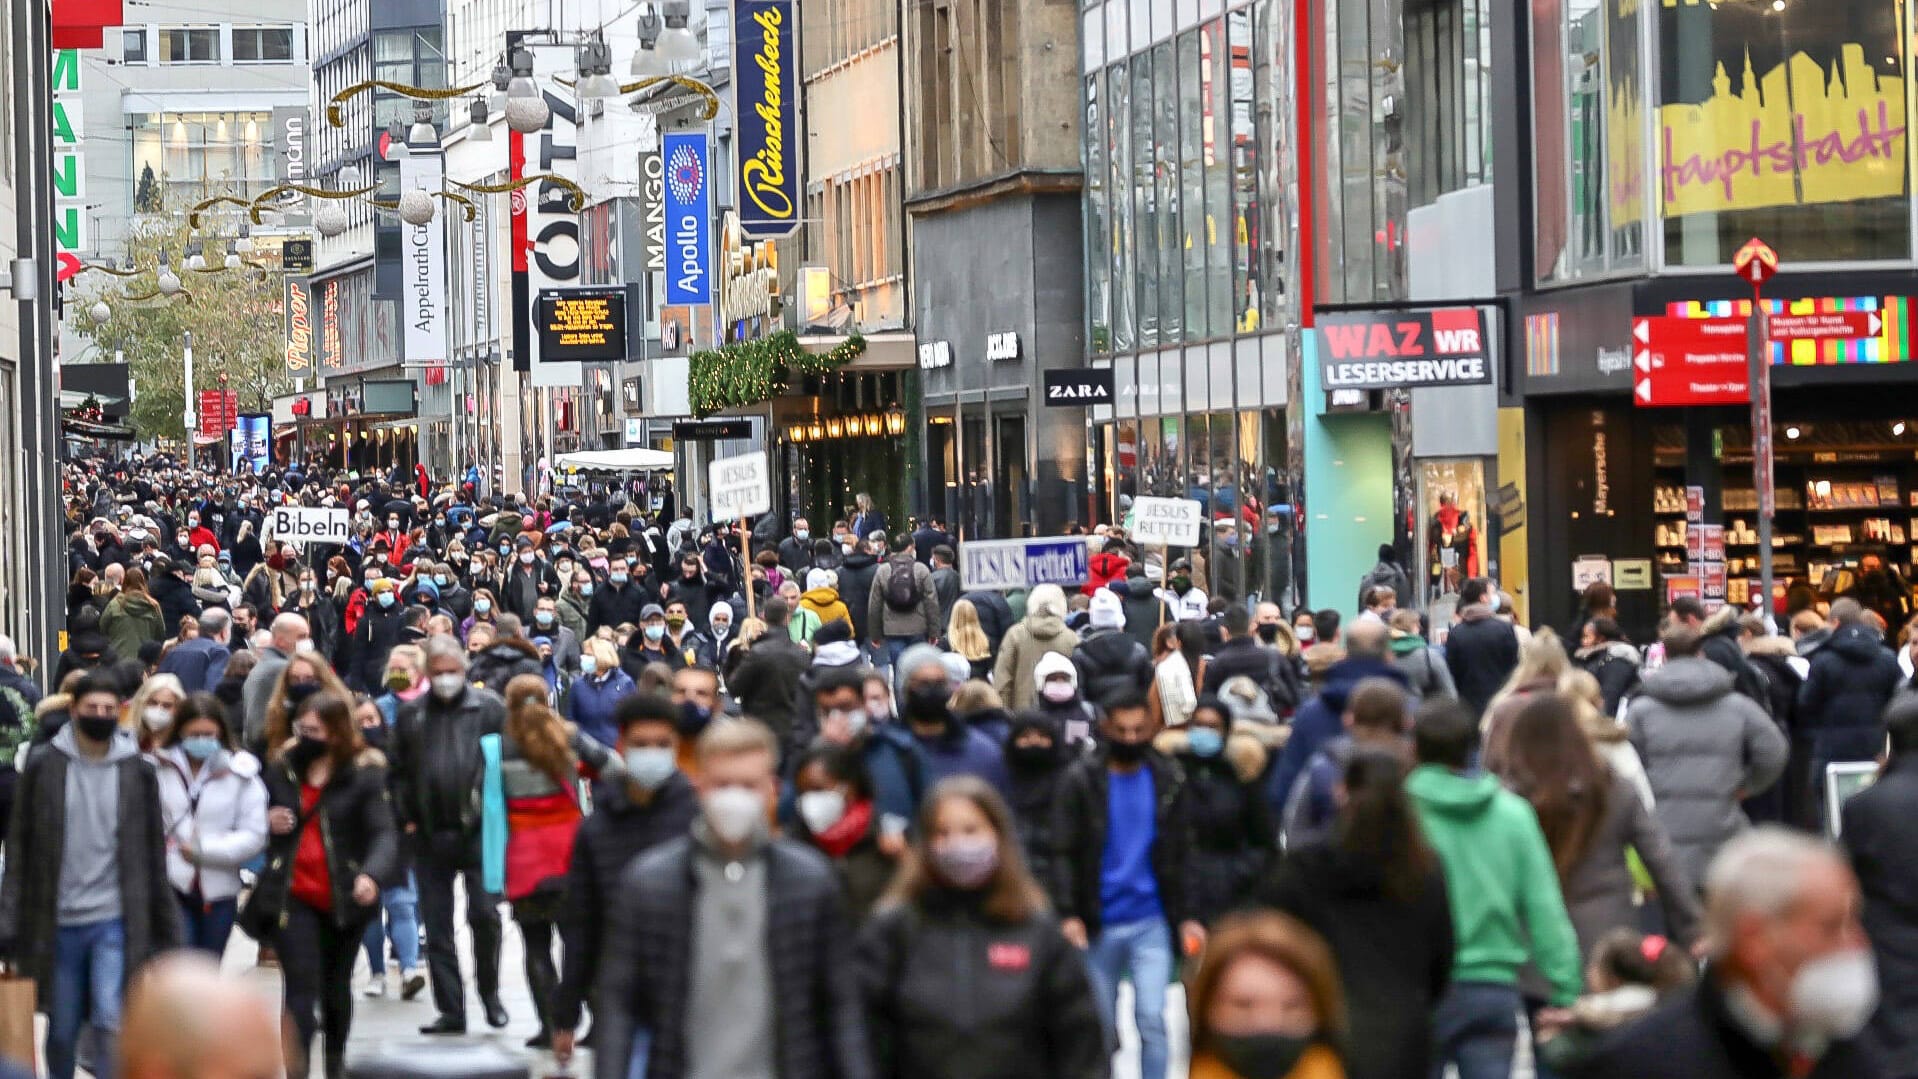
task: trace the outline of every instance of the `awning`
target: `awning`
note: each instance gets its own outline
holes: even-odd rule
[[[675,465],[674,455],[669,452],[638,447],[618,450],[589,450],[558,455],[557,464],[563,469],[618,472],[663,471],[671,470]]]

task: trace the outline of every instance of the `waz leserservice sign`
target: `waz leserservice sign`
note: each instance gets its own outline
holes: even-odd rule
[[[1350,312],[1320,315],[1318,327],[1325,347],[1320,351],[1322,385],[1326,391],[1482,384],[1492,381],[1490,345],[1480,309],[1473,307]]]
[[[754,238],[769,239],[786,237],[798,228],[799,175],[787,157],[786,133],[796,130],[796,98],[795,7],[792,0],[735,0],[734,74],[737,127],[735,136],[740,192],[739,218],[743,232]]]
[[[704,305],[713,302],[711,263],[712,239],[711,184],[707,136],[703,133],[664,133],[661,150],[664,161],[665,236],[667,255],[665,303],[675,305]]]

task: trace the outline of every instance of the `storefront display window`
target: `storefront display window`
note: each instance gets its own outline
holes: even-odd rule
[[[1705,267],[1729,262],[1737,247],[1758,234],[1793,263],[1906,258],[1910,250],[1906,67],[1909,35],[1900,0],[1774,0],[1770,3],[1683,4],[1656,7],[1659,39],[1658,191],[1663,211],[1666,263]]]
[[[1205,90],[1203,123],[1201,132],[1205,196],[1207,299],[1206,336],[1211,339],[1230,336],[1233,326],[1232,238],[1235,226],[1229,179],[1232,143],[1229,53],[1223,21],[1213,21],[1200,29],[1202,81]]]
[[[1416,539],[1418,546],[1417,569],[1421,592],[1415,603],[1422,609],[1441,597],[1455,596],[1464,579],[1486,573],[1484,462],[1481,458],[1420,460],[1417,465],[1419,514]]]
[[[1161,175],[1155,164],[1153,53],[1141,53],[1130,62],[1131,97],[1130,182],[1134,210],[1132,228],[1134,238],[1133,271],[1136,276],[1136,343],[1140,349],[1156,348],[1160,341],[1159,283],[1165,195],[1159,186]]]
[[[1158,279],[1159,290],[1157,340],[1168,345],[1184,339],[1184,278],[1182,272],[1181,223],[1183,180],[1180,155],[1179,124],[1179,80],[1173,43],[1167,40],[1154,48],[1152,68],[1155,74],[1153,96],[1153,148],[1158,184],[1157,247],[1160,261]]]
[[[1131,86],[1125,61],[1112,66],[1106,79],[1105,147],[1110,185],[1110,224],[1113,239],[1109,251],[1095,252],[1095,257],[1110,259],[1112,350],[1125,353],[1133,347],[1136,319],[1134,266],[1136,262],[1136,232],[1133,213],[1136,194],[1130,169],[1131,113],[1129,106]]]
[[[1260,247],[1269,239],[1263,218],[1265,207],[1259,197],[1259,180],[1266,161],[1261,154],[1255,117],[1257,100],[1253,56],[1252,11],[1240,10],[1226,15],[1229,71],[1226,88],[1229,95],[1232,228],[1231,268],[1232,316],[1238,333],[1256,332],[1262,325],[1260,305],[1265,282],[1259,260]]]
[[[1643,267],[1644,114],[1640,103],[1639,30],[1644,15],[1640,0],[1553,0],[1532,5],[1533,79],[1535,92],[1536,266],[1540,281],[1574,280]]]

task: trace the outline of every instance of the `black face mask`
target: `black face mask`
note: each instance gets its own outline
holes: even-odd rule
[[[113,738],[118,728],[118,719],[111,715],[100,717],[78,716],[73,719],[78,732],[94,742],[108,742]]]
[[[704,731],[711,721],[712,715],[710,710],[690,700],[683,703],[681,707],[681,719],[679,727],[682,736],[693,737]]]
[[[1288,1074],[1314,1042],[1312,1037],[1301,1038],[1274,1033],[1236,1036],[1212,1035],[1207,1041],[1207,1047],[1214,1056],[1240,1079],[1277,1079]]]
[[[1256,631],[1260,640],[1268,645],[1273,644],[1277,641],[1280,627],[1277,623],[1260,624]]]
[[[1143,759],[1148,747],[1147,742],[1126,742],[1111,739],[1107,746],[1109,756],[1112,760],[1121,764],[1136,764]]]
[[[923,723],[944,722],[949,719],[947,703],[951,695],[943,685],[908,685],[903,703],[903,714],[906,719]]]
[[[361,736],[363,741],[372,748],[384,750],[388,739],[388,730],[383,723],[373,727],[361,729]]]
[[[286,751],[285,758],[296,773],[303,773],[328,750],[327,741],[306,736],[300,736],[293,747]]]
[[[296,706],[314,693],[318,691],[320,687],[318,682],[289,682],[285,688],[285,697],[289,706]]]
[[[1057,761],[1057,748],[1052,745],[1022,745],[1014,743],[1007,746],[1006,755],[1009,766],[1016,771],[1039,771],[1050,767]]]

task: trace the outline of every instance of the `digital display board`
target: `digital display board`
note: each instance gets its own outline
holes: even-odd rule
[[[535,314],[540,342],[539,357],[542,362],[603,362],[624,360],[627,354],[627,293],[622,287],[544,290],[539,294]]]

